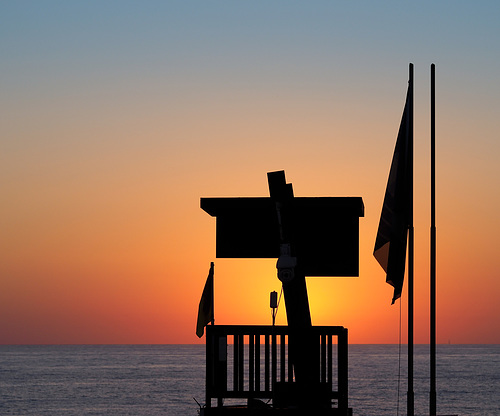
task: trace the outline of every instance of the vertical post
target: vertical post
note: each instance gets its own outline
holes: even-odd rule
[[[287,319],[291,332],[300,332],[305,328],[307,329],[311,327],[311,320],[305,276],[297,263],[300,263],[300,253],[297,253],[296,246],[294,239],[294,198],[292,185],[286,183],[284,170],[276,172],[268,172],[268,179],[270,195],[271,199],[275,202],[280,234],[280,257],[277,264],[278,272],[278,279],[282,279]],[[299,354],[293,358],[301,363],[293,363],[308,366],[310,357]],[[285,260],[286,265],[280,267],[280,260]],[[295,344],[297,340],[292,339],[291,344]],[[303,334],[300,334],[298,341],[303,338]],[[287,250],[290,251],[288,253],[282,252]],[[294,350],[296,345],[292,345]]]
[[[249,375],[248,373],[249,379],[249,391],[252,392],[254,391],[255,380],[254,377],[255,363],[254,358],[255,360],[254,340],[255,338],[253,333],[250,333],[249,336],[248,352],[249,356],[248,355]]]
[[[436,416],[436,235],[435,212],[435,65],[431,63],[431,219],[430,242],[430,395],[429,399],[430,407],[430,416]]]
[[[280,338],[280,381],[285,383],[286,379],[286,348],[285,335],[281,333]],[[288,359],[290,358],[289,356]]]
[[[277,337],[276,333],[273,332],[272,336],[271,337],[271,387],[273,391],[274,391],[277,380]]]
[[[270,350],[269,341],[270,335],[266,334],[265,337],[265,380],[264,387],[266,392],[270,392],[270,385],[269,381],[270,377]]]
[[[414,399],[413,378],[414,332],[414,238],[413,215],[413,109],[413,102],[414,98],[413,93],[413,64],[409,63],[409,79],[411,95],[409,125],[411,141],[409,144],[409,161],[411,165],[409,168],[410,176],[410,191],[411,199],[409,217],[408,250],[408,381],[407,404],[407,416],[414,416]]]
[[[255,334],[255,391],[260,391],[260,384],[261,376],[260,365],[261,367],[260,360],[260,334]]]
[[[332,371],[333,365],[332,358],[333,354],[332,341],[332,335],[329,333],[327,337],[328,349],[327,347],[328,359],[328,373],[327,377],[328,387],[328,391],[330,392],[332,391],[333,381],[333,376]],[[337,384],[338,386],[338,381]]]
[[[215,350],[214,354],[216,358],[215,359],[215,379],[217,395],[217,399],[218,407],[223,407],[223,398],[227,391],[227,336],[225,333],[224,335],[218,334],[216,338]]]
[[[320,337],[321,361],[321,365],[320,378],[322,383],[326,383],[327,381],[327,362],[326,349],[327,339],[326,334],[321,334]]]
[[[412,225],[409,230],[409,242],[408,247],[409,253],[408,258],[409,262],[408,277],[408,381],[407,404],[407,416],[414,416],[414,277],[413,273],[414,265],[414,258],[413,254],[414,250],[414,229]]]
[[[338,401],[338,407],[340,411],[340,414],[344,414],[347,415],[348,409],[348,347],[347,328],[342,328],[338,336],[337,355],[338,365],[338,392],[339,396]]]
[[[206,407],[211,409],[211,403],[212,391],[214,382],[213,381],[214,377],[213,370],[214,353],[213,346],[213,338],[211,328],[209,329],[207,326],[206,333],[206,393]]]
[[[319,381],[319,353],[311,333],[312,326],[304,271],[301,267],[301,258],[294,241],[295,215],[295,205],[292,185],[286,183],[284,170],[274,172],[268,172],[268,180],[270,195],[275,204],[280,236],[280,256],[277,263],[278,277],[283,284],[283,291],[289,332],[288,339],[288,350],[289,358],[292,362],[296,381],[299,386],[298,402],[300,408],[309,406],[318,401],[311,397],[318,394],[318,390],[314,385]]]
[[[236,392],[240,391],[239,390],[239,359],[240,361],[239,352],[239,335],[235,334],[234,336],[233,347],[233,390]]]
[[[243,391],[244,389],[244,363],[245,359],[244,354],[244,335],[239,333],[238,338],[239,336],[238,343],[238,381],[239,391]]]
[[[210,301],[211,301],[212,308],[211,325],[214,325],[215,323],[215,318],[214,320],[215,313],[214,308],[215,310],[214,295],[214,286],[213,288],[214,282],[212,285],[211,297]],[[211,262],[210,266],[212,274],[212,275],[214,274],[213,269],[214,271],[214,262]]]

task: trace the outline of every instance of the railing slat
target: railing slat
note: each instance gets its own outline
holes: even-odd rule
[[[239,338],[238,339],[239,336],[235,334],[233,337],[233,389],[234,391],[238,391],[238,380],[239,368],[238,364],[239,360],[238,354],[239,350],[238,344]]]
[[[252,392],[254,391],[254,371],[255,367],[254,358],[255,354],[254,347],[254,335],[250,333],[249,338],[249,356],[248,360],[249,366],[249,391]]]
[[[244,391],[244,335],[239,333],[238,338],[239,336],[238,355],[238,391],[240,392]]]
[[[285,335],[281,333],[280,338],[280,381],[283,382],[285,381],[285,370],[286,366],[285,359]]]
[[[270,352],[269,341],[270,335],[265,334],[267,335],[264,335],[265,339],[265,358],[264,356],[265,362],[265,378],[264,387],[266,392],[270,391],[270,385],[269,381],[270,375]]]
[[[337,351],[338,357],[338,394],[339,392],[338,407],[344,410],[348,408],[348,356],[347,351],[348,347],[347,340],[347,329],[344,329],[338,337],[338,347]]]
[[[322,334],[320,335],[321,355],[321,369],[320,373],[321,381],[322,383],[326,383],[327,367],[326,369],[327,364],[326,355],[326,334]]]
[[[255,391],[259,392],[260,390],[260,335],[256,334],[255,337]]]
[[[332,335],[328,334],[327,338],[328,348],[328,373],[327,380],[329,388],[329,391],[332,391],[333,387],[333,383],[332,372],[333,368],[332,349]]]
[[[272,387],[274,390],[274,386],[277,381],[277,345],[276,340],[277,342],[277,336],[273,332],[272,337],[272,342],[271,346],[272,350]]]
[[[209,408],[212,399],[216,399],[219,407],[224,398],[252,398],[275,399],[273,391],[277,383],[293,382],[293,366],[286,349],[289,343],[287,326],[222,326],[208,325],[206,333],[206,351],[207,355],[206,366],[207,375],[206,384],[206,403]],[[317,346],[319,354],[314,358],[320,370],[318,381],[327,385],[330,399],[338,399],[338,407],[344,411],[348,406],[348,356],[347,329],[340,327],[325,327],[312,327],[311,334],[321,344]],[[233,341],[232,355],[230,363],[227,362],[226,348],[229,339]],[[337,345],[334,344],[333,336],[337,337]],[[337,357],[334,356],[333,348],[336,348]],[[337,375],[337,385],[332,379]],[[260,368],[264,359],[264,369]],[[264,353],[261,359],[262,348]],[[232,376],[234,381],[229,381]]]

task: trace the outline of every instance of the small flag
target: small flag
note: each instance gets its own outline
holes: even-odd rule
[[[406,101],[400,126],[391,166],[384,200],[373,254],[386,273],[386,282],[394,287],[393,304],[401,295],[404,277],[408,229],[412,221],[413,189],[412,185],[413,177],[413,98],[411,80],[410,81],[407,93]]]
[[[211,262],[209,273],[206,282],[199,305],[196,331],[196,335],[200,338],[204,335],[204,328],[208,323],[213,322],[214,318],[214,264],[215,263]]]

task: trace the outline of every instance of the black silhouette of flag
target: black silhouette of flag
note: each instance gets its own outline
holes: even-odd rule
[[[408,230],[412,221],[413,189],[412,183],[413,179],[413,98],[411,80],[408,87],[405,105],[394,152],[385,195],[373,254],[386,273],[386,282],[394,287],[394,292],[392,304],[401,296],[405,270],[407,240]]]
[[[196,335],[200,338],[204,335],[204,328],[208,323],[213,322],[214,318],[214,264],[212,261],[211,263],[209,272],[202,295],[199,306],[196,331]]]

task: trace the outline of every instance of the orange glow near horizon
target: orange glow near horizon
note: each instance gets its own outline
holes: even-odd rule
[[[215,259],[215,220],[199,209],[199,196],[205,196],[196,187],[189,197],[178,193],[179,201],[155,200],[154,209],[146,194],[140,200],[119,198],[109,206],[109,212],[121,210],[119,216],[104,217],[102,213],[87,215],[53,215],[47,210],[39,238],[31,238],[33,227],[16,228],[15,240],[3,248],[11,259],[4,267],[4,273],[13,277],[4,283],[0,299],[0,315],[2,319],[2,343],[202,343],[194,334],[198,304],[210,261],[215,261],[215,311],[217,324],[270,324],[269,292],[282,288],[276,274],[275,259]],[[306,278],[313,325],[341,325],[349,328],[350,343],[397,343],[399,334],[399,302],[391,307],[392,288],[384,282],[385,276],[371,254],[379,212],[371,201],[381,201],[382,184],[364,196],[365,217],[360,219],[360,276],[356,278]],[[476,325],[483,317],[498,309],[494,291],[482,294],[480,304],[462,291],[475,291],[474,281],[459,277],[477,264],[474,258],[455,258],[455,250],[465,250],[454,231],[445,224],[438,230],[438,343],[498,343],[497,331],[491,331],[491,325]],[[428,249],[425,208],[416,202],[416,266],[415,339],[417,343],[428,343]],[[481,272],[485,282],[495,288],[495,268],[483,263]],[[406,282],[402,300],[402,343],[406,342]],[[286,325],[285,303],[282,298],[276,324]],[[306,185],[303,180],[295,181],[295,173],[290,178],[299,197]],[[260,179],[261,187],[249,193],[265,195],[266,176],[264,171]],[[170,215],[163,218],[161,206],[168,206]],[[358,188],[364,177],[350,180]],[[316,191],[322,195],[329,193],[316,185]],[[29,253],[30,262],[23,261]],[[142,214],[143,208],[151,217]]]

